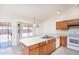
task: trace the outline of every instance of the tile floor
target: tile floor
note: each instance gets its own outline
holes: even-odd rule
[[[4,49],[0,49],[0,55],[22,55],[22,50],[18,47],[11,47]]]
[[[63,47],[61,47],[56,50],[56,51],[51,54],[52,55],[79,55],[79,51],[77,51],[70,49]]]
[[[9,47],[11,48],[1,49],[0,50],[0,55],[22,55],[22,51],[21,47]],[[79,51],[77,51],[63,47],[61,47],[59,48],[50,55],[79,55]]]

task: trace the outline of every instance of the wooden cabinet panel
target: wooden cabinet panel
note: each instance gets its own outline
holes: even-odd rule
[[[31,55],[39,55],[39,44],[37,44],[30,46],[29,50],[30,48],[29,53]]]
[[[52,42],[47,44],[47,50],[48,54],[51,54],[56,48],[56,41],[54,41]]]
[[[56,40],[54,39],[50,39],[52,40],[48,40],[48,43],[50,43]]]
[[[61,38],[60,36],[60,46],[68,47],[67,46],[67,37],[66,36],[62,36]]]
[[[46,45],[46,41],[39,43],[40,46]]]
[[[60,22],[56,22],[56,27],[57,31],[59,29],[61,29],[62,25],[62,23]]]
[[[36,44],[31,46],[30,45],[30,50],[34,49],[40,46],[38,45],[40,44]]]
[[[46,41],[45,41],[41,43],[40,44],[40,55],[47,55],[47,48]]]
[[[79,20],[69,20],[68,23],[68,25],[75,25],[79,24]]]
[[[30,50],[30,55],[39,55],[39,48],[34,48],[36,49]]]
[[[44,46],[40,46],[40,55],[47,55],[47,45],[42,45]]]
[[[60,22],[56,22],[56,29],[59,30],[64,30],[68,29],[68,22],[67,21],[64,21]]]

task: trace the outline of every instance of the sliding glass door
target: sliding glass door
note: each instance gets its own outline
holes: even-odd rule
[[[7,25],[3,25],[3,27],[1,24],[0,29],[0,48],[7,48],[12,46],[12,35],[11,26]]]

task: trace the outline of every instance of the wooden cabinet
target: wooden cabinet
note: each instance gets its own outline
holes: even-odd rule
[[[30,55],[39,55],[39,48],[34,48],[36,49],[30,50]]]
[[[48,55],[52,53],[56,48],[56,40],[54,39],[48,39],[50,40],[46,41],[36,44],[29,46],[28,47],[24,45],[23,52],[23,54],[28,55]]]
[[[39,44],[34,44],[36,45],[31,45],[30,48],[30,50],[32,50],[39,47]]]
[[[54,39],[50,39],[52,40],[48,40],[47,42],[43,42],[39,45],[41,45],[40,48],[40,55],[48,55],[52,53],[56,48],[56,40]]]
[[[48,53],[46,54],[51,54],[56,48],[56,40],[52,39],[54,40],[49,40],[47,46],[47,51]]]
[[[39,55],[39,44],[34,44],[36,45],[28,46],[28,47],[24,45],[23,52],[24,55]]]
[[[46,41],[41,43],[40,44],[40,55],[47,55],[47,48]]]
[[[68,22],[66,21],[62,21],[60,22],[56,22],[56,29],[59,30],[64,30],[68,29]]]
[[[33,55],[39,55],[39,44],[37,44],[30,46],[29,50],[30,49],[29,51],[31,52],[28,54]]]
[[[40,55],[47,55],[47,45],[42,45],[44,46],[40,46]]]
[[[65,21],[56,22],[56,29],[59,30],[68,30],[69,29],[69,25],[79,25],[79,19],[74,19]]]
[[[68,23],[68,25],[79,25],[79,20],[69,20]]]
[[[63,36],[61,37],[60,38],[60,46],[67,47],[67,36]]]

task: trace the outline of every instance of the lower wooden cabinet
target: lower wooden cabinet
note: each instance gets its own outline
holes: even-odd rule
[[[61,36],[60,39],[60,46],[67,47],[67,36]]]
[[[48,42],[47,49],[48,53],[46,54],[51,54],[56,48],[56,41],[55,40],[53,41],[49,43]]]
[[[30,50],[30,55],[39,55],[39,48],[34,48],[36,49]]]
[[[40,55],[47,55],[47,45],[42,45],[44,46],[40,46],[40,53],[39,51]]]
[[[48,55],[52,53],[53,53],[53,52],[56,48],[56,40],[55,39],[51,39],[51,40],[46,41],[33,45],[28,47],[24,45],[23,52],[23,54],[28,55]]]

